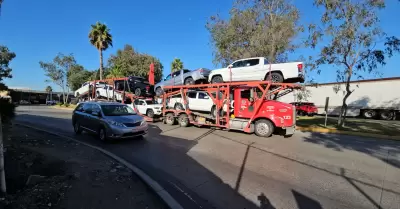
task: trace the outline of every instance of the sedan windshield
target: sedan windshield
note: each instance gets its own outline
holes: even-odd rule
[[[132,108],[126,105],[101,105],[102,110],[104,115],[107,116],[116,116],[131,115],[135,115],[136,113]]]

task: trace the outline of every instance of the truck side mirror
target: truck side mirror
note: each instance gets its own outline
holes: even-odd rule
[[[234,66],[231,64],[227,66],[229,67],[227,68],[232,68]]]

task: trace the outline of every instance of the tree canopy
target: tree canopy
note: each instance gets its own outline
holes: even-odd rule
[[[347,99],[355,89],[351,89],[350,82],[354,77],[360,79],[366,73],[380,73],[377,68],[381,65],[385,65],[386,59],[392,56],[394,52],[399,52],[399,38],[387,36],[382,30],[379,25],[379,19],[377,15],[377,11],[385,7],[384,0],[371,0],[361,1],[343,0],[339,1],[323,0],[315,0],[314,3],[317,7],[324,9],[320,20],[322,24],[316,25],[312,23],[309,27],[310,35],[307,44],[313,48],[319,47],[320,51],[311,67],[321,72],[320,66],[328,64],[336,68],[337,81],[345,83],[345,88],[340,117],[338,125],[343,127],[347,111]],[[382,46],[378,45],[381,40],[385,42]],[[318,47],[321,41],[323,41],[323,46]]]
[[[97,23],[93,25],[91,25],[91,30],[89,33],[89,40],[92,45],[96,47],[96,48],[99,52],[100,56],[100,78],[102,81],[103,77],[103,56],[102,52],[109,48],[111,46],[112,48],[112,35],[110,34],[110,30],[106,25],[99,22],[95,22]]]
[[[123,49],[119,49],[115,55],[111,55],[108,61],[110,71],[118,69],[121,73],[118,75],[129,76],[139,76],[143,77],[148,78],[150,64],[154,62],[155,82],[159,82],[162,77],[162,71],[163,67],[159,59],[155,57],[148,54],[136,52],[131,45],[125,45]]]
[[[1,46],[0,44],[0,83],[2,83],[3,79],[6,78],[12,78],[12,73],[11,75],[12,70],[9,66],[10,62],[16,57],[16,54],[15,53],[10,51],[6,46]]]
[[[84,68],[84,67],[78,64],[75,64],[68,70],[67,77],[68,84],[69,86],[72,91],[75,91],[80,88],[83,83],[89,80],[91,80],[91,78],[94,73],[85,69]]]
[[[184,68],[183,62],[178,58],[176,58],[172,61],[171,66],[171,72],[179,71],[180,70]]]
[[[53,62],[44,62],[40,61],[39,63],[41,68],[45,71],[45,74],[48,78],[47,82],[52,82],[57,85],[62,89],[63,95],[64,103],[67,103],[69,91],[68,76],[68,74],[71,68],[76,65],[75,57],[71,54],[69,55],[65,55],[61,53],[60,53],[51,61]]]
[[[230,12],[230,16],[229,20],[223,20],[218,15],[212,16],[206,26],[211,35],[211,42],[214,48],[214,64],[221,64],[225,66],[237,59],[253,57],[267,57],[270,62],[283,61],[286,59],[287,53],[293,50],[298,46],[293,43],[294,38],[304,29],[298,23],[300,16],[297,8],[286,0],[271,0],[267,1],[253,0],[236,0]]]

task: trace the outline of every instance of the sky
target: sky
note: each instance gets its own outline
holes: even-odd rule
[[[44,72],[39,66],[39,61],[50,61],[60,52],[66,54],[73,53],[78,63],[90,70],[99,69],[99,55],[96,49],[89,43],[88,36],[90,25],[98,21],[105,23],[111,30],[113,37],[113,47],[104,52],[104,62],[107,62],[108,57],[126,44],[130,44],[138,51],[150,54],[159,58],[164,67],[164,76],[170,72],[170,64],[174,58],[181,58],[186,69],[194,69],[202,67],[214,69],[212,49],[210,42],[210,35],[205,26],[209,17],[218,13],[226,18],[234,0],[199,0],[195,1],[181,0],[149,0],[145,1],[131,0],[120,0],[108,1],[104,0],[88,1],[76,0],[60,1],[42,0],[38,1],[26,0],[5,0],[3,4],[0,19],[0,44],[5,45],[18,56],[11,63],[13,78],[4,82],[10,87],[25,87],[37,90],[44,90],[47,85],[52,86],[55,90],[59,89],[55,84],[45,82]],[[386,9],[380,12],[381,26],[386,33],[400,37],[400,28],[395,18],[400,10],[400,3],[394,0],[388,0]],[[306,25],[313,21],[318,23],[319,14],[312,4],[312,0],[295,0],[294,2],[301,12],[301,24]],[[386,65],[380,69],[384,77],[400,76],[400,55],[389,60]],[[319,76],[316,72],[310,73],[310,77],[319,83],[335,81],[335,69],[325,68]],[[301,55],[305,56],[314,55],[317,51],[305,48],[297,50],[289,56],[294,62]]]

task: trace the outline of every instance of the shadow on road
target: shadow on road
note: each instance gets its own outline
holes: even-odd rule
[[[211,130],[193,140],[182,139],[180,138],[162,135],[160,133],[171,131],[174,127],[168,130],[162,131],[158,126],[150,125],[148,140],[124,140],[113,143],[105,143],[98,140],[94,136],[86,134],[75,136],[72,132],[72,125],[70,119],[66,119],[42,116],[23,114],[19,114],[16,119],[17,122],[29,125],[61,134],[88,143],[98,146],[119,156],[141,169],[157,182],[167,191],[185,208],[209,208],[256,209],[260,208],[265,209],[276,209],[268,198],[263,194],[257,195],[258,202],[250,201],[239,193],[239,189],[243,172],[245,169],[248,152],[243,157],[243,161],[235,186],[227,184],[224,181],[187,154],[190,149],[197,144],[199,140],[209,134],[213,134]],[[305,205],[311,204],[302,202],[311,200],[299,192],[293,193],[295,199],[300,209]],[[249,150],[252,144],[249,144],[247,150]],[[307,207],[311,209],[314,207]]]
[[[400,156],[400,142],[395,141],[383,140],[379,140],[369,139],[362,137],[355,137],[342,135],[328,134],[310,132],[310,136],[306,137],[304,141],[311,143],[318,144],[336,151],[341,151],[344,149],[352,150],[364,153],[383,161],[395,167],[400,168],[400,159],[396,156]]]

